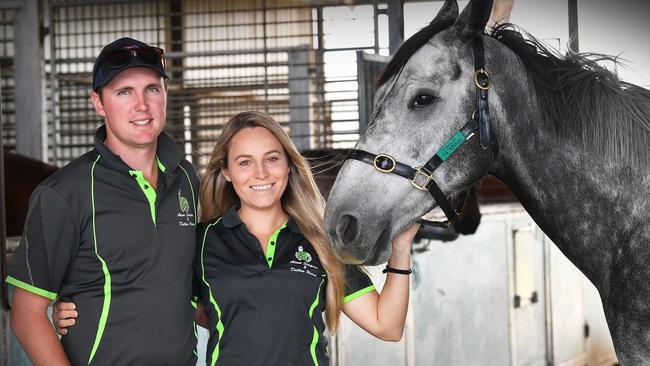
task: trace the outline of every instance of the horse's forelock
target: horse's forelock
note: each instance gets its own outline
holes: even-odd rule
[[[393,56],[384,69],[376,82],[376,87],[380,87],[399,73],[408,61],[417,51],[431,40],[436,34],[453,25],[457,11],[457,5],[455,9],[456,14],[452,17],[454,8],[448,11],[445,16],[437,16],[433,21],[406,40]]]

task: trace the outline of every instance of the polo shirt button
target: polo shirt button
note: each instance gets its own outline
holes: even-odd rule
[[[135,178],[136,177],[138,176],[135,174],[131,174],[131,176]]]
[[[268,257],[267,259],[268,261],[272,261],[273,258],[272,257]]]
[[[144,190],[145,189],[146,189],[150,188],[146,185],[143,185]]]
[[[272,241],[270,244],[273,246],[274,244],[275,246],[275,242]]]

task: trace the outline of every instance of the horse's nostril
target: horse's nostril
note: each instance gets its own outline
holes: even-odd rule
[[[343,215],[340,220],[337,229],[337,233],[341,239],[343,243],[351,243],[355,241],[359,233],[359,228],[357,219],[353,216],[349,215]]]

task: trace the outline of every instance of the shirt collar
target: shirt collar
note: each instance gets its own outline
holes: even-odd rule
[[[240,206],[239,204],[234,204],[223,214],[222,219],[223,225],[228,228],[233,228],[239,225],[243,224],[238,214]],[[291,217],[288,218],[287,226],[289,230],[297,234],[303,235],[302,234],[296,221]]]
[[[290,231],[294,232],[294,233],[302,235],[302,233],[296,221],[291,217],[289,217],[287,225]]]
[[[237,212],[239,208],[239,205],[235,204],[236,205],[233,205],[223,214],[222,219],[223,225],[228,228],[233,228],[239,225],[243,224]]]
[[[156,155],[158,159],[163,166],[165,171],[169,169],[173,172],[183,159],[183,152],[180,148],[165,132],[161,132],[158,138]],[[115,169],[129,172],[128,171],[132,169],[117,155],[112,152],[105,144],[107,133],[105,123],[97,129],[94,144],[95,148],[106,162]]]

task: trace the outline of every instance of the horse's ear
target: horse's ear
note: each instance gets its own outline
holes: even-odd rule
[[[458,17],[459,12],[458,9],[458,5],[456,0],[445,0],[443,5],[434,19],[431,23],[447,24],[447,26],[453,25]]]
[[[471,0],[469,4],[464,9],[453,25],[454,32],[461,40],[466,41],[482,33],[483,32],[491,14],[493,0]]]

